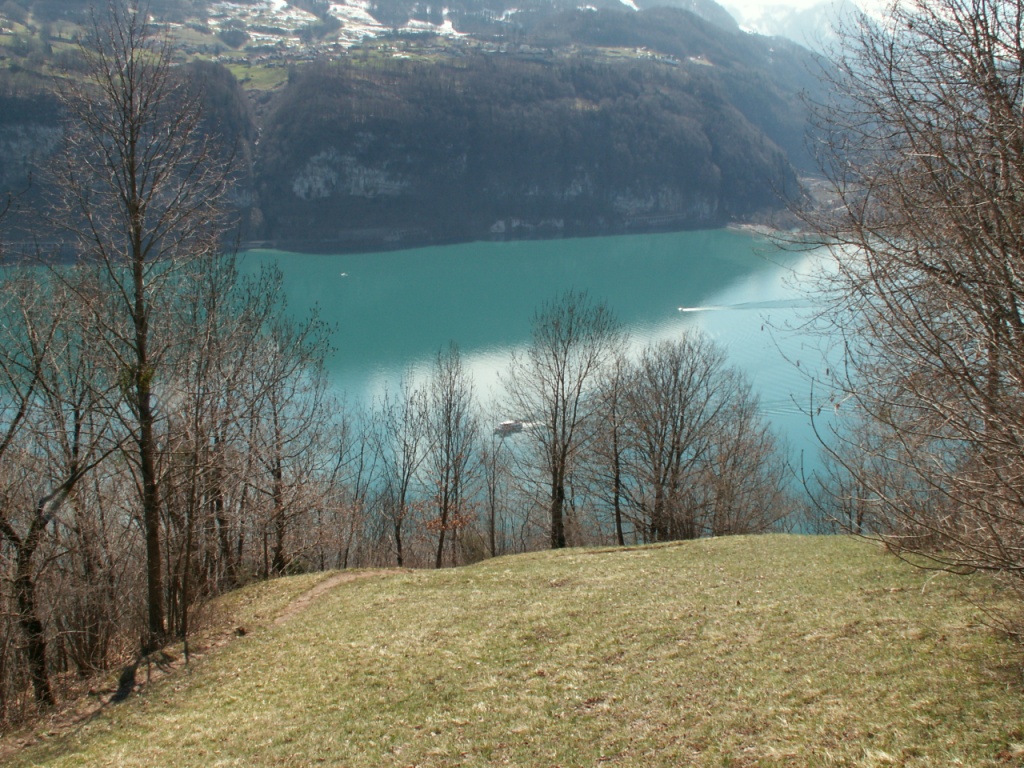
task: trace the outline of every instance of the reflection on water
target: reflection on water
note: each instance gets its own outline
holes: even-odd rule
[[[511,352],[528,342],[531,318],[539,306],[567,289],[586,290],[592,298],[605,301],[629,330],[632,348],[679,335],[686,327],[701,327],[725,347],[731,361],[749,373],[765,412],[798,451],[811,447],[810,432],[800,406],[807,402],[809,387],[803,373],[815,361],[812,341],[781,329],[797,324],[808,303],[795,286],[813,263],[813,255],[779,253],[767,242],[744,233],[720,230],[652,235],[504,243],[477,243],[376,254],[331,256],[259,251],[249,253],[242,263],[251,267],[266,259],[276,261],[284,271],[289,307],[300,314],[317,305],[323,318],[335,326],[335,351],[328,365],[333,382],[351,403],[368,403],[387,386],[394,386],[405,372],[426,376],[438,350],[455,340],[483,400],[494,402]],[[805,357],[803,370],[794,365]]]

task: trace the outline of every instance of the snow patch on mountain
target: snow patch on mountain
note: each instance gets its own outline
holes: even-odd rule
[[[465,33],[458,32],[454,27],[453,23],[449,17],[449,9],[445,8],[442,13],[444,20],[442,24],[438,25],[426,21],[411,19],[403,29],[408,31],[415,32],[429,31],[441,35],[449,37],[466,37]]]
[[[340,41],[346,43],[358,42],[364,38],[376,36],[386,29],[369,13],[370,1],[362,2],[355,0],[353,2],[333,3],[329,6],[329,14],[341,22],[342,27],[338,34]]]
[[[726,3],[726,8],[736,19],[742,30],[767,36],[783,37],[820,53],[826,53],[837,46],[839,42],[837,30],[854,18],[861,10],[850,0],[794,0],[790,3],[774,5],[751,4],[741,0],[732,0]]]
[[[316,15],[290,5],[286,0],[260,0],[250,3],[235,2],[231,0],[218,0],[210,6],[209,24],[215,33],[236,28],[241,24],[255,44],[260,45],[283,43],[288,44],[287,37],[294,39],[300,30],[318,22]],[[330,3],[326,11],[342,24],[332,37],[343,46],[354,44],[368,37],[374,37],[391,30],[370,14],[371,0],[344,0]],[[428,31],[451,37],[464,36],[455,29],[446,8],[443,12],[444,20],[440,25],[413,19],[401,29],[411,32]]]
[[[275,27],[292,31],[317,20],[312,13],[290,6],[285,0],[262,0],[252,3],[229,2],[231,0],[219,0],[210,5],[210,25],[216,29],[230,23],[242,22],[248,27],[254,26]]]

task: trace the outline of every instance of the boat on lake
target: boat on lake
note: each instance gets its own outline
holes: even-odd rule
[[[493,434],[504,436],[522,432],[524,428],[524,422],[520,419],[502,421],[495,429]]]

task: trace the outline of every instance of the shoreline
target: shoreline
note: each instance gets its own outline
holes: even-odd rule
[[[751,222],[727,222],[716,226],[645,229],[555,235],[547,237],[541,236],[507,237],[416,239],[386,239],[355,242],[351,239],[306,241],[302,240],[251,240],[238,242],[233,250],[238,254],[251,252],[266,251],[328,256],[345,255],[365,255],[382,254],[436,247],[440,248],[478,243],[519,243],[535,241],[581,240],[614,237],[627,237],[647,235],[665,235],[692,232],[705,232],[728,231],[755,238],[773,238],[787,231],[768,224]]]
[[[755,238],[771,239],[790,232],[769,224],[749,221],[733,221],[706,227],[646,228],[542,236],[538,235],[471,238],[409,238],[384,236],[364,239],[350,238],[331,240],[235,240],[231,245],[225,244],[225,252],[239,254],[263,251],[329,256],[346,255],[374,255],[429,248],[441,248],[478,243],[506,243],[541,242],[655,235],[664,235],[697,232],[728,231]],[[38,261],[61,264],[73,264],[76,259],[70,248],[57,243],[40,244],[36,241],[11,240],[1,243],[0,262],[15,263],[27,263]]]

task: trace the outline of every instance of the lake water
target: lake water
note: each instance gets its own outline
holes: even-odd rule
[[[764,239],[744,232],[718,230],[710,231],[541,241],[489,242],[356,255],[311,255],[262,250],[245,253],[242,264],[252,266],[269,259],[282,267],[290,309],[300,314],[317,304],[323,318],[335,326],[334,352],[328,364],[331,380],[351,403],[367,403],[409,370],[425,374],[438,350],[456,341],[484,402],[495,402],[511,350],[529,342],[531,318],[539,305],[570,288],[587,291],[592,298],[605,301],[629,330],[634,347],[679,334],[689,327],[701,327],[723,345],[731,361],[751,377],[765,413],[791,444],[795,458],[817,452],[805,414],[810,388],[802,372],[815,360],[809,340],[777,329],[806,315],[806,301],[795,286],[813,261],[813,255],[780,252]],[[793,362],[804,358],[803,370]]]

